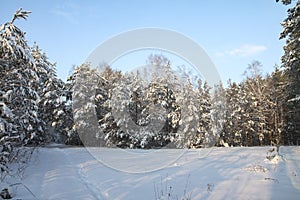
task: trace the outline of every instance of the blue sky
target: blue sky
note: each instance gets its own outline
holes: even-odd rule
[[[126,1],[117,0],[111,1],[103,1],[55,0],[49,1],[27,0],[0,0],[0,24],[10,20],[13,14],[19,7],[32,12],[27,21],[21,20],[15,23],[27,33],[27,39],[31,45],[35,40],[53,63],[57,61],[57,71],[59,77],[65,80],[73,65],[80,65],[99,44],[117,34],[134,29],[148,27],[155,27],[173,30],[187,36],[199,44],[206,52],[214,63],[224,83],[230,78],[234,81],[239,81],[243,78],[242,74],[250,63],[254,60],[261,61],[264,73],[271,72],[275,64],[280,65],[280,58],[283,53],[284,41],[279,41],[279,35],[282,29],[280,24],[285,18],[288,7],[271,0],[247,0],[243,1],[229,0],[216,0],[212,1],[202,0],[178,1],[165,0],[137,1],[130,0]]]

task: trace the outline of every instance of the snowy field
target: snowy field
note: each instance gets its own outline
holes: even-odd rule
[[[280,147],[279,156],[275,152],[270,151],[275,147],[227,148],[217,148],[181,151],[182,150],[131,150],[123,151],[116,149],[94,149],[92,154],[84,148],[67,148],[61,147],[40,148],[35,154],[23,174],[18,177],[7,179],[0,184],[0,188],[8,187],[14,199],[39,199],[43,200],[50,199],[72,199],[107,200],[114,199],[139,200],[144,199],[148,200],[165,199],[183,200],[190,199],[269,199],[300,199],[300,147]],[[136,158],[142,158],[142,162],[137,162]],[[96,151],[100,156],[95,160]]]

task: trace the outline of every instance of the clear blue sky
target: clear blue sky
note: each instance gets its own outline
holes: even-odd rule
[[[111,37],[122,32],[143,27],[154,27],[170,29],[188,36],[200,45],[208,54],[216,66],[224,82],[230,78],[235,81],[242,81],[242,75],[248,64],[257,59],[262,63],[264,72],[272,72],[275,63],[280,64],[280,58],[283,52],[284,41],[279,41],[279,35],[282,29],[280,24],[287,15],[286,11],[288,7],[271,0],[246,0],[242,1],[232,0],[216,0],[212,1],[204,0],[179,1],[173,0],[149,0],[131,1],[117,0],[108,1],[54,0],[50,1],[28,0],[0,0],[0,24],[8,21],[19,7],[32,12],[27,21],[21,20],[17,22],[18,26],[27,32],[27,38],[30,44],[36,41],[52,62],[57,62],[57,73],[64,81],[73,65],[79,65],[84,62],[90,52],[102,42]]]

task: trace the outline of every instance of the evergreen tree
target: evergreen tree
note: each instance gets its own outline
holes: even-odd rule
[[[300,82],[300,1],[298,0],[293,8],[288,9],[288,17],[282,22],[283,30],[280,36],[280,39],[286,38],[286,44],[284,47],[284,54],[281,59],[287,78],[285,89],[286,101],[285,121],[284,142],[286,144],[299,144],[300,140]],[[283,0],[282,2],[287,5],[291,3],[291,0]]]
[[[180,120],[182,120],[182,115],[183,111],[181,110],[183,102],[184,99],[182,95],[184,91],[184,85],[179,82],[178,78],[171,66],[171,61],[165,57],[161,55],[159,56],[157,55],[153,58],[149,57],[149,61],[153,66],[154,70],[152,76],[153,77],[150,84],[148,88],[148,98],[162,113],[163,118],[161,122],[164,123],[163,127],[158,133],[155,139],[158,144],[156,145],[164,146],[168,145],[173,147],[180,144],[175,144],[180,134],[184,134],[182,132],[183,128],[180,130]],[[157,62],[156,60],[160,60],[164,62]]]
[[[211,89],[205,81],[204,85],[200,79],[198,82],[198,87],[196,92],[196,96],[193,98],[197,100],[196,105],[196,109],[198,113],[198,124],[196,125],[197,129],[197,134],[195,138],[194,136],[193,147],[203,147],[210,143],[212,133],[211,108],[211,102],[210,89]],[[192,90],[192,88],[189,89]]]
[[[269,118],[272,136],[271,137],[271,144],[276,144],[276,145],[285,143],[284,142],[282,133],[284,129],[284,123],[285,103],[284,103],[286,100],[285,95],[283,91],[284,91],[286,79],[286,75],[283,70],[280,70],[277,66],[274,71],[269,78],[270,79],[269,84],[271,103],[272,101],[271,112],[269,116],[268,115]]]
[[[178,104],[180,105],[180,112],[181,112],[178,131],[177,136],[178,134],[178,138],[175,138],[179,141],[177,146],[181,148],[196,148],[203,144],[202,142],[203,142],[200,138],[199,128],[201,125],[201,113],[198,112],[199,101],[199,97],[196,95],[198,95],[189,79],[187,79],[187,82],[182,84],[182,90],[177,97]]]
[[[248,70],[246,72],[246,79],[243,83],[243,86],[246,92],[248,101],[247,109],[246,114],[247,112],[248,119],[245,125],[248,131],[247,144],[250,146],[256,146],[264,144],[266,139],[269,141],[270,137],[270,133],[269,128],[267,125],[266,113],[270,111],[268,108],[269,101],[268,96],[268,86],[262,76],[260,70],[261,65],[259,61],[254,61],[248,66]],[[266,143],[270,144],[270,142],[266,142]]]
[[[220,136],[220,138],[230,146],[240,146],[245,145],[242,136],[244,133],[242,127],[242,122],[244,111],[244,109],[241,104],[245,102],[243,98],[245,96],[242,93],[241,86],[236,83],[229,80],[229,85],[227,89],[226,90],[226,104],[227,106],[225,116],[225,123],[223,127],[223,132]]]
[[[107,144],[111,146],[115,145],[119,147],[124,147],[139,148],[140,143],[139,139],[139,135],[142,134],[141,130],[141,126],[145,121],[145,117],[142,117],[142,112],[144,109],[143,100],[144,98],[142,93],[145,89],[145,84],[143,84],[143,80],[140,78],[138,74],[131,73],[127,73],[117,82],[116,87],[112,90],[111,97],[109,102],[110,106],[110,112],[106,114],[105,118],[106,124],[105,126],[107,134],[106,138]]]
[[[39,77],[39,84],[36,89],[40,97],[39,106],[39,114],[43,127],[43,131],[48,133],[48,137],[47,140],[61,143],[64,142],[66,134],[64,130],[66,116],[65,101],[64,93],[63,89],[64,85],[63,81],[57,78],[56,71],[56,66],[50,62],[45,54],[39,49],[38,45],[35,44],[31,50],[31,54],[35,60],[35,64],[37,68],[37,73]]]
[[[18,139],[25,144],[30,143],[36,140],[37,142],[41,140],[42,134],[39,124],[38,111],[38,102],[40,98],[36,90],[39,84],[39,78],[37,74],[37,68],[34,59],[30,53],[30,49],[25,38],[25,34],[17,27],[13,24],[16,19],[21,18],[26,18],[29,12],[20,10],[15,13],[13,20],[1,26],[0,32],[1,44],[0,50],[1,68],[1,84],[2,102],[3,106],[7,101],[6,107],[13,113],[14,119],[8,119],[14,122]],[[11,132],[7,132],[7,134],[11,134]]]
[[[37,89],[39,86],[38,66],[37,68],[34,58],[31,54],[31,50],[27,43],[24,32],[14,25],[15,20],[21,18],[27,19],[29,12],[18,9],[14,15],[11,21],[0,26],[0,40],[1,44],[0,49],[0,75],[1,79],[0,84],[0,106],[0,155],[1,171],[7,171],[4,166],[14,155],[12,153],[12,147],[16,146],[31,145],[35,145],[43,142],[45,137],[39,116],[39,108],[38,104],[40,100]]]
[[[214,89],[214,93],[212,95],[212,102],[211,115],[212,131],[215,142],[210,145],[217,145],[217,140],[221,139],[220,138],[220,135],[223,134],[223,130],[225,121],[227,105],[226,104],[226,93],[222,83],[221,81],[218,86],[217,84]]]
[[[74,127],[76,131],[71,131],[69,136],[71,141],[77,142],[81,141],[85,146],[99,146],[101,142],[99,136],[101,131],[99,126],[97,117],[95,100],[97,95],[96,92],[98,88],[99,82],[99,75],[97,69],[91,69],[89,64],[83,64],[76,68],[73,74],[69,79],[71,82],[70,86],[70,90],[72,95],[72,101],[73,117]],[[80,138],[79,140],[78,135]]]
[[[181,91],[177,88],[180,84],[176,80],[175,74],[171,71],[170,63],[167,59],[161,56],[154,55],[149,57],[150,69],[147,68],[130,73],[125,74],[116,84],[109,96],[108,105],[110,106],[109,111],[100,122],[103,127],[106,134],[107,145],[112,146],[136,148],[153,148],[164,147],[175,141],[180,119],[180,109],[176,97],[176,90]]]
[[[181,117],[180,110],[179,102],[178,101],[178,97],[175,92],[174,83],[171,78],[175,74],[171,75],[169,72],[164,71],[168,69],[161,69],[165,72],[163,72],[161,77],[153,79],[147,89],[147,100],[154,109],[150,112],[154,117],[156,113],[162,112],[160,114],[161,116],[156,115],[157,120],[160,120],[160,122],[156,122],[156,132],[154,140],[155,146],[159,146],[163,147],[174,141],[179,127],[179,121]],[[169,80],[164,76],[168,73],[170,78]],[[157,110],[155,113],[155,108]],[[164,67],[168,68],[168,66]],[[150,110],[150,108],[147,109]],[[151,125],[154,126],[154,124]]]

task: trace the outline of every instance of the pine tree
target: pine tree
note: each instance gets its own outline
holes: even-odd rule
[[[270,144],[269,140],[270,138],[270,131],[267,125],[267,121],[266,114],[271,111],[268,109],[269,105],[268,90],[268,85],[265,81],[261,74],[260,69],[261,65],[259,61],[254,61],[248,66],[248,70],[246,72],[246,79],[243,83],[243,85],[247,95],[249,104],[248,103],[247,114],[249,114],[248,118],[248,122],[249,123],[245,124],[249,132],[248,137],[248,145],[252,146],[256,146],[261,145],[265,143]]]
[[[38,102],[40,98],[36,90],[39,84],[39,78],[37,74],[37,68],[34,59],[30,53],[30,49],[25,38],[25,34],[17,27],[12,23],[19,18],[26,18],[29,12],[19,9],[15,14],[11,21],[1,26],[0,34],[1,40],[1,50],[0,48],[1,56],[1,87],[3,95],[1,99],[5,98],[7,102],[7,106],[15,116],[14,122],[17,130],[19,139],[25,143],[25,144],[33,142],[34,140],[41,141],[42,133],[39,125],[38,112]]]
[[[36,43],[31,50],[32,55],[35,60],[35,64],[37,68],[37,73],[39,77],[39,84],[36,90],[40,97],[39,106],[39,114],[43,128],[43,132],[47,132],[47,140],[50,141],[62,143],[64,142],[66,134],[64,130],[66,115],[64,92],[63,89],[64,85],[63,81],[57,78],[56,71],[56,66],[50,62],[45,54],[40,49]]]
[[[134,148],[151,148],[166,147],[174,141],[178,130],[180,118],[180,109],[176,97],[176,88],[180,85],[171,69],[169,61],[165,57],[155,55],[149,58],[150,69],[147,68],[130,73],[125,74],[116,84],[109,96],[108,104],[110,107],[109,111],[100,122],[102,125],[106,134],[106,140],[109,146],[127,147]]]
[[[240,91],[241,91],[240,87],[237,83],[233,82],[233,84],[229,79],[228,85],[229,85],[225,92],[226,96],[226,103],[227,107],[225,115],[225,123],[223,128],[223,132],[220,136],[221,141],[222,140],[230,146],[238,146],[242,145],[242,132],[240,123],[241,123],[242,112],[241,103],[242,100],[240,95]]]
[[[283,137],[284,123],[285,103],[286,99],[283,91],[284,91],[285,84],[286,80],[286,75],[283,70],[280,70],[277,66],[274,71],[269,78],[271,80],[267,82],[269,82],[270,94],[272,105],[271,109],[272,111],[269,116],[272,135],[271,140],[271,144],[277,145],[282,143],[283,145],[284,141]]]
[[[90,68],[89,64],[83,64],[76,68],[73,74],[69,79],[71,81],[70,88],[70,92],[72,95],[73,123],[74,122],[73,129],[74,127],[76,131],[69,132],[73,135],[69,135],[70,139],[68,140],[77,142],[81,141],[85,146],[99,146],[101,142],[99,136],[101,131],[99,125],[97,117],[95,100],[97,95],[96,92],[98,88],[99,82],[99,75],[97,69]],[[79,141],[78,135],[81,139]]]
[[[300,1],[298,0],[293,8],[288,9],[288,17],[282,22],[283,30],[280,36],[280,39],[286,38],[286,44],[284,47],[284,54],[281,59],[287,77],[287,81],[285,89],[286,100],[285,104],[286,108],[285,119],[284,142],[286,144],[299,144],[300,140],[300,83],[300,19]],[[283,0],[282,2],[287,5],[291,3],[291,0]]]
[[[96,90],[96,110],[98,122],[101,129],[101,133],[97,137],[103,141],[103,145],[110,146],[114,146],[117,139],[117,132],[121,130],[117,125],[113,116],[111,102],[112,92],[118,83],[119,80],[122,79],[122,75],[120,71],[116,71],[112,70],[109,65],[104,64],[100,73],[100,79],[98,87]]]
[[[4,166],[14,155],[12,153],[12,147],[27,145],[35,145],[44,142],[45,134],[42,128],[41,121],[39,117],[39,108],[38,103],[40,100],[37,90],[39,83],[39,77],[37,73],[38,70],[30,49],[25,38],[25,33],[16,26],[14,24],[15,20],[22,18],[26,19],[30,12],[19,9],[14,15],[11,21],[1,25],[0,28],[0,40],[1,44],[0,49],[0,73],[1,77],[0,88],[1,88],[0,95],[1,114],[0,115],[0,155],[1,171],[7,171]]]
[[[150,113],[158,119],[155,120],[161,120],[155,125],[157,126],[156,131],[155,137],[153,142],[155,146],[159,146],[163,147],[174,141],[179,127],[179,121],[181,116],[180,113],[180,109],[175,91],[172,85],[171,78],[169,79],[166,78],[164,72],[163,72],[160,77],[153,79],[147,89],[147,100],[154,109]],[[155,115],[161,111],[160,115],[155,116]],[[175,76],[170,74],[169,73],[170,77]],[[161,69],[163,71],[167,69]],[[155,112],[154,110],[158,110]]]
[[[198,86],[195,99],[197,100],[196,105],[196,109],[198,113],[198,120],[197,131],[197,135],[194,139],[193,146],[196,147],[204,147],[209,145],[213,139],[211,138],[213,134],[212,129],[211,111],[212,105],[210,93],[211,87],[209,87],[207,82],[202,83],[201,79],[198,82]]]
[[[171,67],[171,63],[166,57],[162,56],[156,56],[158,60],[162,60],[164,62],[158,62],[151,60],[151,56],[149,59],[153,66],[150,66],[154,69],[151,82],[147,90],[147,96],[152,105],[156,107],[156,109],[161,111],[162,118],[161,123],[162,128],[158,132],[155,137],[155,141],[156,145],[163,146],[169,145],[169,143],[174,142],[179,126],[179,121],[181,117],[180,113],[180,109],[178,101],[178,93],[180,92],[178,86],[178,80]]]
[[[199,128],[202,124],[201,123],[201,114],[204,114],[198,112],[199,101],[199,97],[192,84],[188,78],[187,82],[182,85],[182,90],[177,97],[177,101],[179,102],[181,115],[180,116],[179,126],[178,131],[178,137],[177,139],[179,144],[178,147],[183,148],[196,148],[200,146],[198,145],[203,145],[204,141],[202,141],[200,137],[203,136],[199,132]]]
[[[211,115],[212,131],[214,139],[216,142],[213,144],[210,145],[216,145],[218,140],[220,139],[220,135],[223,134],[223,130],[225,121],[227,105],[226,104],[226,93],[222,83],[221,81],[218,86],[217,84],[214,88],[214,92],[212,95],[212,102]]]
[[[141,115],[144,108],[143,98],[144,100],[143,92],[141,92],[145,90],[145,84],[143,84],[143,80],[139,77],[138,72],[137,74],[131,73],[127,73],[122,77],[112,91],[110,101],[109,100],[111,112],[107,113],[105,117],[106,119],[106,123],[105,127],[108,127],[106,139],[110,146],[115,145],[119,147],[123,147],[140,148],[140,136],[142,133],[142,125],[145,125],[145,117]]]

